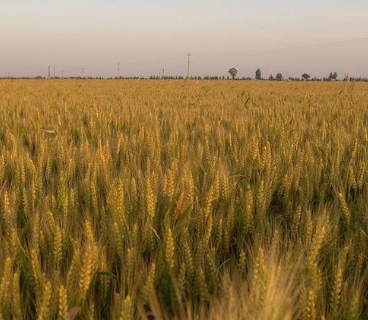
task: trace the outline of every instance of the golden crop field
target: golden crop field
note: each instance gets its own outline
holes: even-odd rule
[[[238,319],[264,320],[364,319],[368,310],[368,85],[344,83],[307,83],[159,81],[0,81],[0,319],[121,319]]]

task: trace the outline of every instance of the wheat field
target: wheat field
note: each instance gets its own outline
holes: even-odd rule
[[[345,83],[306,83],[159,81],[0,81],[0,319],[121,319],[225,319],[277,319],[363,319],[367,317],[368,279],[368,85]]]

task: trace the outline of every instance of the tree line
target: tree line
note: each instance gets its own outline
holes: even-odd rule
[[[320,78],[315,77],[311,77],[308,73],[304,73],[299,77],[289,77],[285,78],[281,72],[277,73],[275,76],[272,74],[268,77],[263,77],[261,69],[257,68],[254,78],[250,77],[237,77],[239,71],[233,67],[228,70],[228,76],[192,76],[188,79],[197,80],[238,80],[279,81],[339,81],[337,72],[331,72],[328,76]],[[162,76],[152,75],[148,77],[139,77],[135,76],[131,77],[83,77],[85,78],[79,76],[75,77],[54,77],[51,79],[69,79],[78,80],[89,79],[100,80],[104,79],[111,80],[142,80],[146,79],[153,80],[182,80],[187,78],[180,76]],[[368,78],[359,77],[357,78],[347,76],[349,75],[344,75],[344,77],[340,80],[345,81],[368,82]],[[46,77],[40,76],[34,77],[0,77],[0,80],[9,79],[47,79]]]
[[[311,76],[307,73],[303,73],[300,78],[295,78],[289,77],[288,80],[305,80],[303,81],[313,80],[334,81],[338,80],[338,73],[336,72],[331,72],[328,77],[320,78],[311,78]],[[264,78],[262,75],[261,69],[259,67],[255,72],[255,80],[261,80],[280,81],[284,80],[283,74],[281,73],[277,73],[275,77],[274,77],[272,73],[268,78]],[[229,74],[233,80],[235,80],[239,71],[235,68],[233,67],[228,70]],[[347,76],[349,75],[344,75],[344,80],[352,80],[354,79]]]

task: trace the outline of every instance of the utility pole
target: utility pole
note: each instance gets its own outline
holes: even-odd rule
[[[64,70],[62,70],[62,79],[64,79]]]
[[[119,79],[120,77],[120,65],[122,64],[118,63],[118,70],[117,73]]]
[[[51,77],[51,68],[52,67],[48,66],[48,79],[52,78]]]
[[[165,79],[165,71],[163,67],[162,72],[162,79]]]
[[[188,52],[187,57],[187,79],[189,79],[190,73],[190,57],[192,56],[190,52]]]

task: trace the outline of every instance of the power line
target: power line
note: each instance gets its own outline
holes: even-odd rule
[[[368,42],[368,36],[359,38],[321,43],[317,43],[308,45],[291,47],[280,48],[275,50],[269,49],[255,50],[251,50],[235,52],[195,52],[196,56],[221,57],[243,56],[264,55],[268,55],[278,53],[284,53],[290,51],[296,51],[312,49],[321,49],[331,47],[349,45],[359,44],[363,43]]]

